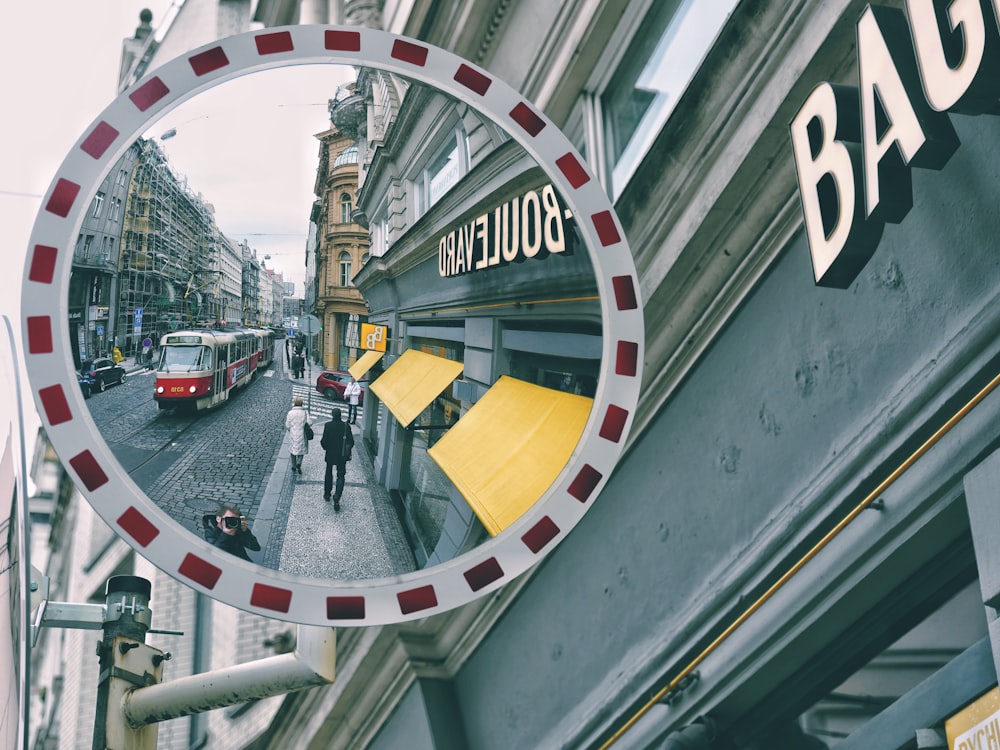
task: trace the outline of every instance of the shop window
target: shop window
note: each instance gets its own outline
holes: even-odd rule
[[[962,587],[924,617],[915,618],[902,634],[832,689],[827,692],[795,721],[802,733],[823,744],[815,747],[834,748],[847,737],[859,731],[871,720],[920,684],[925,693],[930,689],[928,680],[938,671],[988,634],[986,612],[981,600],[978,579]],[[928,716],[926,725],[917,717],[919,724],[906,729],[912,735],[919,729],[929,728],[935,721]]]
[[[600,154],[602,145],[607,169],[609,193],[615,198],[619,196],[677,104],[738,1],[737,0],[669,0],[653,4],[635,31],[615,71],[596,97],[595,105],[598,113],[588,135],[588,152]]]
[[[430,403],[413,422],[413,427],[406,432],[409,443],[409,459],[406,465],[401,491],[411,527],[425,556],[431,556],[439,542],[450,502],[451,483],[427,452],[459,420],[461,405],[454,399],[450,385],[440,396]],[[462,346],[453,342],[427,340],[413,345],[422,352],[460,362],[465,353]]]

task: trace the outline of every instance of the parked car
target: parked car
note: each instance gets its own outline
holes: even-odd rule
[[[316,386],[317,391],[322,394],[325,398],[332,400],[344,400],[344,392],[346,387],[351,381],[352,377],[350,373],[337,371],[324,371],[317,377]],[[363,405],[366,389],[363,383],[359,399],[359,405]]]
[[[92,380],[81,372],[78,375],[78,381],[82,394],[85,399],[89,398],[91,394]]]
[[[126,376],[126,371],[122,366],[115,364],[111,358],[105,357],[101,357],[90,360],[83,361],[80,373],[91,381],[91,391],[95,389],[99,392],[103,392],[110,384],[124,384]]]

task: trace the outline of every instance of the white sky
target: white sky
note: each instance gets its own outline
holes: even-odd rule
[[[0,100],[5,104],[0,123],[0,221],[7,264],[0,276],[0,314],[12,320],[18,353],[23,353],[20,337],[20,290],[31,227],[43,197],[59,166],[77,139],[115,96],[122,40],[133,35],[143,7],[152,10],[154,30],[165,16],[172,0],[30,0],[5,7],[5,37],[0,49]],[[300,296],[305,275],[305,245],[319,143],[312,136],[327,129],[326,100],[333,97],[338,84],[353,77],[350,68],[319,66],[260,74],[226,84],[231,91],[226,100],[220,90],[206,92],[163,118],[149,133],[157,136],[174,126],[178,134],[163,144],[176,171],[187,176],[190,186],[214,205],[219,228],[233,240],[247,240],[269,266],[295,282]],[[0,440],[15,419],[14,376],[6,327],[0,324]],[[38,422],[25,376],[21,376],[29,453]],[[287,77],[264,86],[257,76],[279,79],[285,74],[295,73],[294,84]],[[259,80],[251,95],[246,84]]]
[[[338,85],[354,77],[353,69],[344,66],[316,65],[272,70],[233,80],[193,98],[162,118],[144,134],[149,138],[159,138],[173,128],[177,134],[160,142],[176,172],[187,177],[190,187],[215,207],[217,224],[233,241],[247,240],[261,259],[271,254],[265,264],[296,283],[296,294],[302,296],[305,277],[305,247],[318,158],[319,141],[313,136],[329,128],[327,101],[335,95]]]

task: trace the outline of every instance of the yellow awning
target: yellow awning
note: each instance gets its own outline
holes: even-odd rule
[[[360,381],[363,377],[376,362],[383,357],[384,353],[372,350],[367,352],[348,368],[348,371],[356,381]]]
[[[409,425],[464,369],[463,363],[411,349],[406,351],[375,381],[369,387],[404,427]]]
[[[469,504],[491,535],[496,535],[514,522],[542,496],[565,466],[579,441],[593,404],[592,399],[551,389],[503,376],[428,452]]]

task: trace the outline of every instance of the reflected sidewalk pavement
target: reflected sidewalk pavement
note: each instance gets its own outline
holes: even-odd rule
[[[334,511],[333,502],[323,500],[324,452],[319,443],[330,410],[312,400],[313,411],[315,438],[309,442],[309,451],[303,458],[301,475],[292,473],[286,434],[275,462],[273,473],[256,519],[252,519],[252,527],[262,546],[262,552],[252,555],[267,567],[291,574],[323,579],[352,580],[390,577],[415,570],[416,565],[402,525],[387,491],[375,481],[371,456],[361,437],[361,422],[350,426],[355,438],[353,458],[347,465],[346,480],[339,511]],[[345,415],[347,406],[337,404]],[[304,384],[302,380],[291,380],[295,385]],[[304,395],[294,386],[294,395]]]

